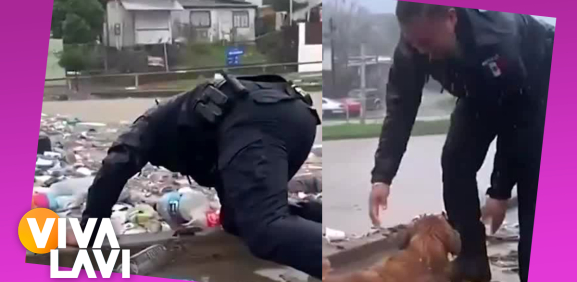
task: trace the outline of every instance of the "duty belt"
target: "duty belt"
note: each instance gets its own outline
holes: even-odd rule
[[[278,75],[266,75],[241,77],[238,79],[227,74],[224,70],[221,74],[224,79],[218,82],[207,85],[198,101],[195,111],[203,117],[207,121],[212,124],[218,123],[232,105],[237,100],[246,98],[251,92],[262,89],[275,89],[283,92],[295,99],[302,99],[311,109],[313,105],[312,99],[310,95]],[[239,81],[240,80],[251,82],[247,84],[248,88]],[[229,91],[224,90],[223,87],[230,87]]]

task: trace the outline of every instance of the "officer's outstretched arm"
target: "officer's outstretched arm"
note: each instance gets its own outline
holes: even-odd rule
[[[493,170],[491,177],[491,186],[486,193],[490,198],[501,200],[509,200],[512,196],[512,190],[517,183],[518,176],[517,165],[511,164],[507,152],[508,148],[503,145],[499,136],[497,142],[497,150],[494,161]]]
[[[145,114],[137,119],[131,126],[129,130],[120,135],[110,148],[107,155],[103,160],[101,169],[98,172],[93,183],[88,192],[86,208],[83,214],[81,224],[84,229],[86,225],[88,218],[107,218],[111,216],[111,210],[113,206],[117,201],[127,181],[144,167],[148,161],[148,157],[154,141],[154,128],[151,124],[152,116]],[[91,246],[95,237],[94,235],[90,243]]]
[[[372,183],[379,182],[390,184],[395,176],[406,148],[416,117],[421,102],[422,92],[425,82],[427,74],[425,67],[425,59],[401,40],[395,51],[392,68],[390,69],[386,95],[386,113],[380,137],[378,148],[375,155],[375,166],[372,172]]]

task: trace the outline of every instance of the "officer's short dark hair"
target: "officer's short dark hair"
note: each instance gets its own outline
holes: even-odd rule
[[[439,5],[420,3],[402,1],[398,1],[396,9],[396,15],[400,23],[407,23],[413,20],[424,16],[429,17],[441,17],[445,15],[449,9],[453,7]]]

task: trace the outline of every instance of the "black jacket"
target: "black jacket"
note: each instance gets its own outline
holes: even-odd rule
[[[372,172],[372,182],[382,182],[390,184],[397,173],[402,158],[405,152],[421,101],[423,88],[430,76],[440,82],[444,88],[457,97],[473,96],[490,99],[505,92],[518,90],[526,85],[530,74],[538,72],[539,65],[548,52],[547,43],[554,36],[554,27],[540,23],[533,16],[490,11],[484,12],[474,9],[456,8],[458,17],[456,29],[457,38],[463,54],[461,60],[430,61],[427,55],[420,54],[401,39],[395,51],[387,85],[386,102],[387,110],[378,147],[375,156],[375,166]],[[496,70],[491,68],[491,62],[495,62],[500,67]]]
[[[121,134],[109,149],[107,156],[105,157],[92,185],[89,189],[86,208],[83,214],[83,225],[90,218],[110,218],[112,206],[116,203],[121,192],[128,180],[140,171],[147,163],[189,176],[199,184],[206,187],[217,187],[218,177],[216,170],[219,156],[217,139],[219,126],[206,122],[193,109],[207,83],[199,86],[189,92],[178,95],[149,110],[137,119],[128,130]],[[262,102],[275,103],[282,100],[303,98],[287,82],[276,76],[256,76],[239,78],[241,82],[250,92],[246,99],[251,99]],[[233,90],[229,83],[225,83],[219,87],[222,92],[228,93],[229,99],[234,99]],[[311,112],[316,113],[310,104]],[[222,123],[228,123],[226,118]]]

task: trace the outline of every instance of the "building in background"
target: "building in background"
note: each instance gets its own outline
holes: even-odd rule
[[[109,47],[115,47],[119,49],[141,45],[168,44],[172,43],[172,33],[171,18],[172,12],[185,10],[177,0],[148,0],[144,1],[134,0],[112,0],[107,3],[106,13],[107,17],[105,25],[105,35],[108,39],[105,41]]]
[[[107,46],[120,49],[146,45],[169,44],[176,42],[208,42],[231,41],[255,41],[255,22],[258,6],[250,2],[230,0],[110,0],[107,4],[106,11],[107,19],[105,23],[105,41]]]
[[[303,8],[293,10],[292,17],[293,22],[322,22],[322,0],[307,0],[305,1],[294,1],[297,2],[302,2],[307,4]]]
[[[65,69],[59,65],[59,55],[63,50],[63,43],[62,39],[55,39],[51,38],[49,42],[49,47],[47,61],[46,74],[45,79],[55,79],[64,78],[66,75]],[[47,86],[57,86],[66,85],[65,79],[60,81],[46,81],[45,84]]]
[[[177,41],[198,42],[217,42],[221,41],[238,42],[254,41],[256,32],[255,21],[257,16],[258,6],[248,1],[216,0],[178,0],[185,9],[181,11],[176,11],[172,13],[172,17],[174,29],[173,35]]]
[[[298,63],[312,63],[310,64],[298,65],[298,73],[307,72],[321,72],[323,69],[323,62],[322,26],[321,23],[308,23],[302,22],[298,24]]]

